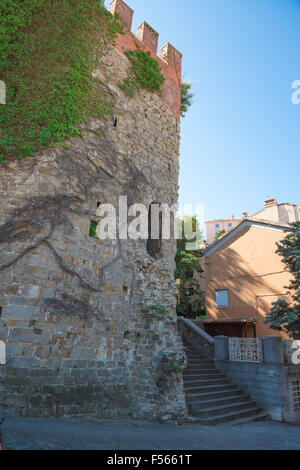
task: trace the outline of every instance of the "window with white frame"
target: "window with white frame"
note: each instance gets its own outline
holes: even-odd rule
[[[300,381],[298,380],[296,381],[292,381],[291,384],[292,397],[294,410],[296,410],[300,409]]]
[[[216,305],[218,308],[222,308],[230,306],[229,305],[229,303],[228,290],[226,289],[222,290],[216,290],[215,293]]]

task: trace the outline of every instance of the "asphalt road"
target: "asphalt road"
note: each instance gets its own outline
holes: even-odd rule
[[[137,421],[108,421],[80,419],[63,419],[21,418],[7,417],[1,427],[2,443],[4,449],[23,450],[300,450],[300,426],[280,423],[271,421],[253,424],[247,424],[233,427],[224,425],[214,426],[159,424]]]

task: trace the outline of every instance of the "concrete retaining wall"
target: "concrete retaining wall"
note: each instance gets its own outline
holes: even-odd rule
[[[215,337],[215,364],[230,380],[246,392],[264,409],[269,412],[272,418],[277,421],[288,422],[292,422],[300,420],[300,409],[294,409],[292,397],[291,382],[300,380],[300,365],[289,365],[283,362],[282,353],[279,347],[281,342],[281,338],[271,337],[263,338],[264,362],[260,363],[242,362],[229,361],[228,348],[228,337]]]

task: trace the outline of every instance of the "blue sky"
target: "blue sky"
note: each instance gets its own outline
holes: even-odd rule
[[[279,202],[300,203],[300,105],[291,104],[292,82],[300,79],[300,0],[127,0],[128,5],[135,10],[133,32],[144,19],[160,34],[159,47],[168,41],[183,53],[183,78],[194,82],[194,104],[182,124],[180,188],[180,204],[205,204],[205,220],[229,217],[233,214],[239,218],[244,210],[251,214],[262,208],[264,200],[270,197],[277,196]]]

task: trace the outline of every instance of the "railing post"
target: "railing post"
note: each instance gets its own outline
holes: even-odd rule
[[[218,336],[214,338],[215,342],[215,360],[218,361],[225,361],[229,360],[229,337],[223,336]]]
[[[6,344],[2,341],[0,339],[0,365],[5,365],[6,363]]]
[[[284,360],[283,356],[282,343],[282,338],[275,336],[268,336],[263,338],[262,337],[264,362],[266,363],[273,364],[283,364]]]

